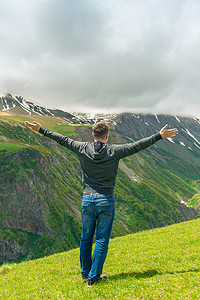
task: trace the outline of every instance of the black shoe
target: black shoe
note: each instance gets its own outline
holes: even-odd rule
[[[102,276],[97,280],[95,280],[91,278],[88,278],[88,287],[90,287],[94,284],[99,282],[100,281],[107,281],[108,280],[107,276]]]
[[[83,281],[84,282],[88,281],[89,277],[88,278],[88,274],[82,273],[82,277]]]

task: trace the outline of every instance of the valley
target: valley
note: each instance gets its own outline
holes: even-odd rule
[[[0,99],[0,211],[0,263],[20,259],[33,259],[79,247],[81,231],[81,221],[80,208],[82,192],[81,171],[78,159],[72,152],[53,141],[31,130],[25,126],[24,121],[37,121],[44,127],[77,140],[92,142],[91,134],[92,126],[96,121],[104,119],[110,124],[110,143],[126,143],[135,141],[159,131],[167,122],[171,128],[175,127],[179,129],[179,134],[176,138],[160,141],[151,147],[135,155],[123,159],[120,164],[115,190],[116,206],[116,214],[112,234],[112,238],[193,219],[199,217],[200,153],[200,120],[196,118],[166,115],[151,115],[128,113],[92,116],[84,114],[67,112],[45,108],[21,97],[9,95]]]

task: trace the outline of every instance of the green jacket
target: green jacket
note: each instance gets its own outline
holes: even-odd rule
[[[39,131],[40,133],[49,138],[55,140],[55,141],[71,150],[77,154],[81,163],[82,171],[83,191],[87,193],[113,194],[119,161],[120,159],[138,152],[152,145],[162,138],[159,132],[149,137],[145,138],[133,143],[119,144],[103,144],[100,150],[96,151],[95,143],[83,142],[75,141],[70,138],[41,127]]]

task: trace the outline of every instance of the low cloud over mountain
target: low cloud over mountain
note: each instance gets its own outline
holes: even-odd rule
[[[60,108],[69,111],[83,111],[88,112],[109,111],[113,112],[128,111],[159,113],[200,116],[200,106],[199,101],[200,95],[198,62],[200,58],[199,48],[200,42],[200,3],[194,0],[144,1],[132,1],[112,0],[106,1],[86,0],[68,1],[62,0],[40,1],[18,1],[8,0],[0,2],[0,40],[1,44],[0,55],[1,70],[0,79],[0,89],[3,93],[10,91],[16,94],[23,94],[47,106]]]

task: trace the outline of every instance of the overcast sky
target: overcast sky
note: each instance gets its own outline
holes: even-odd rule
[[[200,117],[200,0],[70,0],[0,0],[0,95],[9,92],[23,96],[48,107],[59,108],[69,111],[96,112],[119,112],[124,111],[162,113],[170,113],[180,115],[192,115]]]

